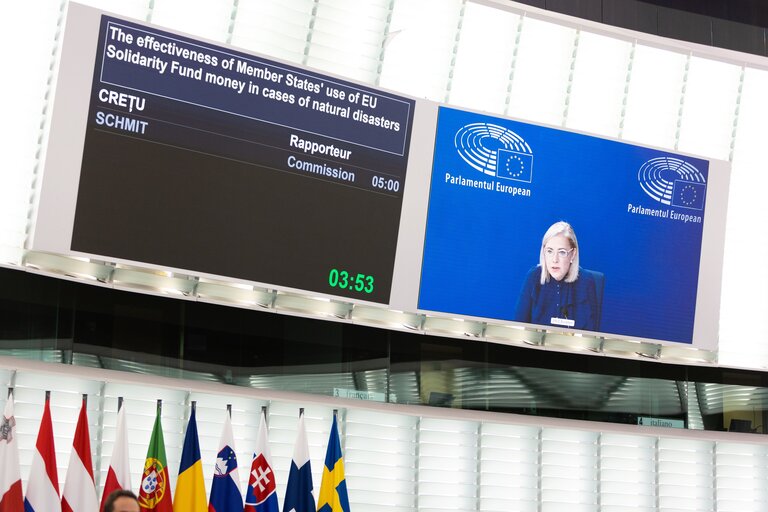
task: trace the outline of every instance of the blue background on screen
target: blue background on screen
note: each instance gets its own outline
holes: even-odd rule
[[[670,157],[691,164],[707,179],[708,161],[545,127],[441,107],[439,113],[419,298],[419,309],[510,321],[527,272],[538,263],[542,236],[552,223],[563,220],[572,224],[579,242],[581,267],[606,274],[601,332],[645,338],[692,343],[703,224],[629,213],[629,205],[704,217],[703,198],[698,210],[659,203],[644,192],[638,181],[638,169],[651,158]],[[525,181],[491,176],[473,168],[459,155],[454,142],[456,133],[470,123],[490,123],[512,131],[528,143],[533,157],[524,158]],[[530,191],[530,197],[448,183],[446,174],[487,183],[516,186]],[[673,172],[664,176],[674,180]]]

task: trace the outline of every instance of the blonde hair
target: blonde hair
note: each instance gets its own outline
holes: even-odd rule
[[[564,236],[569,242],[573,250],[573,255],[570,260],[570,267],[565,279],[566,282],[573,282],[578,278],[579,268],[579,254],[577,238],[571,225],[563,221],[552,224],[544,235],[542,241],[540,252],[540,259],[541,275],[540,282],[542,285],[549,282],[550,276],[546,266],[545,244],[554,237],[560,235]]]

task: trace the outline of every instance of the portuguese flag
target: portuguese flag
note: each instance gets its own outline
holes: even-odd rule
[[[139,501],[141,512],[173,512],[169,474],[167,466],[159,405],[148,449],[139,492]]]

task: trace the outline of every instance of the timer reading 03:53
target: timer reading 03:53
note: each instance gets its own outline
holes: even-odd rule
[[[329,271],[328,283],[331,287],[352,290],[369,294],[373,292],[374,288],[374,276],[359,273],[354,275],[347,271],[334,268]]]

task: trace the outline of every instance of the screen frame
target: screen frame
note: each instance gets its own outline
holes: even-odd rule
[[[28,249],[102,261],[168,273],[192,275],[197,277],[301,294],[348,303],[374,306],[444,318],[460,318],[464,320],[515,325],[539,331],[611,338],[673,346],[688,345],[679,342],[567,329],[419,309],[418,302],[431,182],[439,103],[416,98],[409,153],[389,305],[359,299],[292,288],[275,283],[250,281],[233,277],[85,253],[70,250],[92,83],[101,17],[105,15],[148,26],[152,25],[75,3],[68,3],[66,20],[52,103],[52,116],[41,161],[43,170],[35,200]],[[731,164],[727,162],[667,149],[633,143],[615,138],[504,116],[516,121],[616,142],[625,143],[707,160],[710,164],[703,232],[692,346],[698,349],[716,351],[718,345],[726,214]],[[216,46],[226,46],[221,43],[163,28],[157,29],[181,35]],[[303,68],[293,63],[247,51],[247,53],[289,66]],[[350,83],[356,81],[322,71],[323,75]],[[487,115],[497,115],[461,107],[459,110]],[[402,97],[409,95],[377,88]]]

